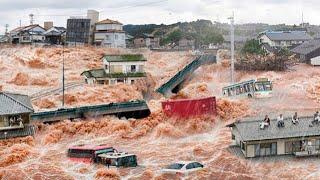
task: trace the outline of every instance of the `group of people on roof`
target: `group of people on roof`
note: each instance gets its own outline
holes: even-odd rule
[[[268,115],[266,115],[264,119],[260,124],[260,129],[264,129],[266,127],[270,126],[270,119]],[[277,125],[279,128],[284,127],[285,127],[284,119],[283,114],[280,114],[277,118]],[[318,111],[314,114],[314,118],[311,125],[309,126],[313,126],[315,124],[320,124],[320,114]],[[299,119],[298,114],[299,113],[295,112],[291,119],[292,123],[295,125],[299,124]]]
[[[260,124],[260,129],[264,129],[266,127],[270,126],[270,119],[268,115],[266,115],[264,119]],[[283,115],[281,113],[277,118],[277,125],[279,128],[284,127],[285,127]],[[313,126],[313,124],[320,124],[320,113],[317,111],[314,115],[313,122],[312,120],[312,125],[309,126]],[[296,111],[293,116],[291,118],[292,124],[296,125],[299,124],[299,119],[298,114]]]

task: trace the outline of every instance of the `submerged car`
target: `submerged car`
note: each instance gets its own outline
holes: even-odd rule
[[[95,162],[99,154],[116,152],[116,150],[112,147],[107,145],[101,144],[103,145],[81,145],[73,146],[68,149],[67,156],[68,156],[70,160],[80,162],[88,163]]]
[[[138,166],[137,160],[137,156],[133,154],[131,154],[124,152],[115,152],[113,153],[107,153],[99,154],[97,158],[97,162],[106,165],[108,165],[108,161],[110,166],[121,167],[134,167]]]
[[[193,161],[181,161],[183,162],[178,162],[170,165],[161,171],[164,173],[171,174],[184,175],[188,175],[188,174],[202,169],[205,167],[201,163]]]

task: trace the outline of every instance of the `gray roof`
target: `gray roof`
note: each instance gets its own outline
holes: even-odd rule
[[[269,31],[271,32],[267,32],[263,33],[271,40],[276,41],[283,41],[281,40],[287,41],[291,40],[300,41],[310,40],[313,38],[305,32],[303,31]]]
[[[141,54],[126,54],[122,55],[107,55],[103,58],[107,61],[110,62],[122,62],[139,61],[147,61],[147,59]]]
[[[4,92],[0,92],[0,115],[18,114],[27,113],[31,113],[34,111],[29,97],[25,95],[16,94]]]
[[[300,54],[306,55],[320,48],[320,39],[316,39],[318,40],[311,40],[304,43],[298,46],[291,50],[291,52],[295,53]]]
[[[236,122],[230,125],[227,126],[235,128],[239,133],[243,141],[251,141],[268,140],[277,139],[292,138],[301,137],[316,136],[320,136],[320,125],[315,125],[312,127],[310,127],[311,122],[313,121],[313,117],[300,117],[299,124],[295,125],[291,122],[291,118],[283,120],[285,121],[285,127],[281,128],[277,128],[277,121],[275,120],[271,120],[271,122],[270,126],[262,130],[260,129],[259,124],[263,121],[246,121]]]

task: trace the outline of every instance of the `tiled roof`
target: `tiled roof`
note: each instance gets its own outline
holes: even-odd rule
[[[265,35],[271,40],[276,41],[280,41],[282,40],[287,41],[291,40],[300,41],[310,40],[313,38],[305,32],[303,31],[271,31],[269,32],[265,32]]]
[[[95,24],[117,24],[121,25],[123,24],[118,21],[113,20],[109,19],[105,19],[105,20],[100,21]]]
[[[31,25],[19,27],[14,29],[10,31],[11,33],[14,32],[26,31],[31,29],[35,27],[39,27],[43,28],[37,24],[33,24],[35,25]]]
[[[318,40],[311,40],[304,43],[298,46],[291,50],[291,52],[295,53],[300,54],[306,55],[320,48],[320,39],[316,39]]]
[[[266,140],[279,139],[290,138],[301,137],[316,136],[320,136],[320,124],[315,124],[314,126],[310,127],[312,120],[313,122],[313,117],[301,117],[299,118],[299,122],[296,126],[291,122],[291,118],[286,119],[284,120],[285,124],[285,127],[279,128],[277,125],[277,121],[275,120],[271,120],[270,126],[262,130],[260,129],[259,124],[263,121],[244,121],[236,122],[227,126],[232,127],[237,129],[243,141],[253,141]]]
[[[0,92],[0,115],[18,114],[25,113],[31,113],[34,111],[29,97],[25,95],[15,94],[3,92]]]

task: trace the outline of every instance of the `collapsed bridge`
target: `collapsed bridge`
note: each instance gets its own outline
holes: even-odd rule
[[[187,79],[192,75],[194,71],[196,71],[199,67],[203,65],[216,63],[216,56],[214,55],[200,55],[202,56],[198,56],[197,58],[187,65],[180,71],[168,81],[157,89],[156,91],[162,94],[167,97],[171,96],[173,93],[177,93],[180,90],[181,86],[185,81]]]

